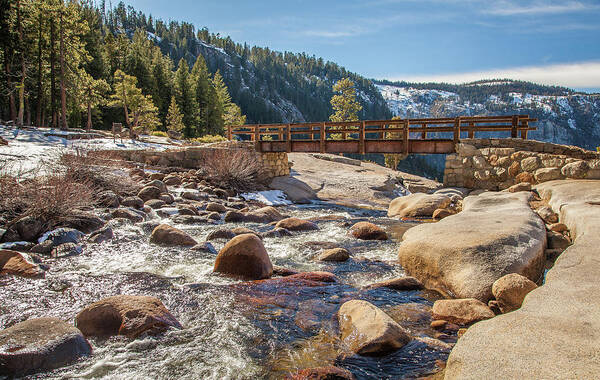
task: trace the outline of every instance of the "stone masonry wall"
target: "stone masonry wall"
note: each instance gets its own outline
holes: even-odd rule
[[[278,176],[286,176],[290,174],[287,153],[283,152],[273,153],[260,153],[255,151],[253,144],[234,142],[226,142],[207,146],[192,146],[163,151],[137,150],[121,150],[111,151],[111,153],[116,154],[126,160],[142,163],[150,166],[177,167],[191,169],[196,169],[202,166],[207,156],[215,152],[225,152],[225,158],[229,154],[233,154],[237,151],[242,150],[253,156],[255,160],[261,164],[262,168],[262,180],[268,180]]]
[[[522,139],[463,139],[456,147],[456,154],[447,155],[444,176],[444,186],[466,187],[471,189],[502,190],[521,182],[527,182],[534,184],[552,180],[569,178],[580,179],[600,179],[600,154],[575,147]]]

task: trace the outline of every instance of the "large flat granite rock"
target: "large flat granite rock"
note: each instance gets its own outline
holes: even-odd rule
[[[598,278],[600,271],[600,181],[584,180],[548,181],[536,187],[542,198],[550,198],[550,205],[560,216],[560,221],[570,227],[574,242],[558,259],[553,267],[547,274],[545,284],[529,293],[520,309],[474,325],[462,336],[450,354],[444,379],[600,379],[600,303]]]
[[[448,217],[436,223],[426,223],[410,229],[404,234],[402,243],[399,249],[399,262],[407,272],[424,283],[426,287],[435,289],[448,296],[458,298],[473,298],[486,302],[492,298],[492,283],[508,273],[519,273],[534,281],[538,280],[543,272],[546,232],[544,224],[537,214],[532,211],[528,203],[531,194],[527,192],[513,193],[499,193],[487,192],[482,194],[466,197],[463,202],[463,211],[458,214]]]

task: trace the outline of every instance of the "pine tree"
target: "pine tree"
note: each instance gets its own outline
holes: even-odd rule
[[[166,119],[166,126],[168,131],[178,132],[176,133],[182,132],[184,128],[183,117],[180,111],[174,96],[172,96],[168,112]]]
[[[181,59],[179,62],[178,68],[174,76],[174,95],[177,103],[183,115],[184,130],[183,131],[185,137],[192,137],[196,136],[194,128],[196,125],[196,112],[198,108],[195,96],[194,85],[191,77],[189,73],[189,68],[185,60]]]
[[[215,122],[209,118],[214,114],[215,100],[215,93],[211,83],[210,74],[206,65],[206,63],[202,55],[199,55],[191,71],[191,77],[194,84],[195,92],[195,99],[198,106],[196,114],[196,135],[200,136],[205,134],[212,129],[209,127]]]
[[[106,100],[105,96],[110,92],[110,85],[103,79],[95,79],[84,71],[82,71],[79,76],[80,85],[79,88],[80,102],[82,107],[87,113],[87,120],[86,129],[91,131],[92,123],[92,109],[97,106],[104,104]]]
[[[330,116],[330,120],[335,122],[352,121],[359,120],[358,113],[363,109],[356,99],[356,91],[354,87],[354,83],[347,77],[340,80],[333,86],[333,91],[338,93],[331,98],[331,103],[334,113]]]
[[[154,104],[151,96],[143,94],[140,88],[137,87],[137,79],[124,73],[120,70],[116,70],[114,77],[114,92],[112,96],[113,101],[109,104],[113,106],[118,106],[123,107],[125,114],[125,120],[130,129],[130,137],[135,138],[135,132],[139,130],[147,131],[156,128],[160,123],[158,119],[158,110]]]
[[[241,108],[236,104],[232,102],[231,97],[219,71],[214,74],[213,83],[217,97],[218,111],[221,114],[218,133],[223,133],[224,126],[233,125],[241,125],[246,123],[246,116],[241,114]]]

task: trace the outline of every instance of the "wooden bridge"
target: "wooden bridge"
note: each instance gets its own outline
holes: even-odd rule
[[[505,131],[510,132],[510,137],[517,138],[519,134],[521,138],[526,139],[528,131],[537,129],[528,124],[537,120],[524,115],[514,115],[510,116],[486,116],[443,118],[383,120],[374,120],[343,122],[318,122],[279,124],[267,124],[228,126],[228,137],[230,141],[236,136],[243,140],[255,141],[256,150],[260,152],[310,152],[333,153],[388,153],[407,154],[411,153],[432,154],[446,154],[455,152],[455,144],[459,142],[462,136],[474,138],[476,132],[492,132]]]

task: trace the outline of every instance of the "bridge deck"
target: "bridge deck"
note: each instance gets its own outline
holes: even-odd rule
[[[487,116],[444,118],[353,121],[349,122],[323,122],[276,124],[265,124],[234,126],[227,126],[230,141],[236,136],[242,139],[254,141],[258,152],[310,152],[333,153],[390,153],[407,154],[412,153],[435,154],[446,154],[454,152],[455,145],[463,135],[474,138],[476,132],[489,131],[495,132],[502,131],[510,132],[510,137],[517,138],[519,134],[521,138],[526,139],[528,131],[537,129],[528,123],[538,121],[525,115],[513,115],[509,116]]]

